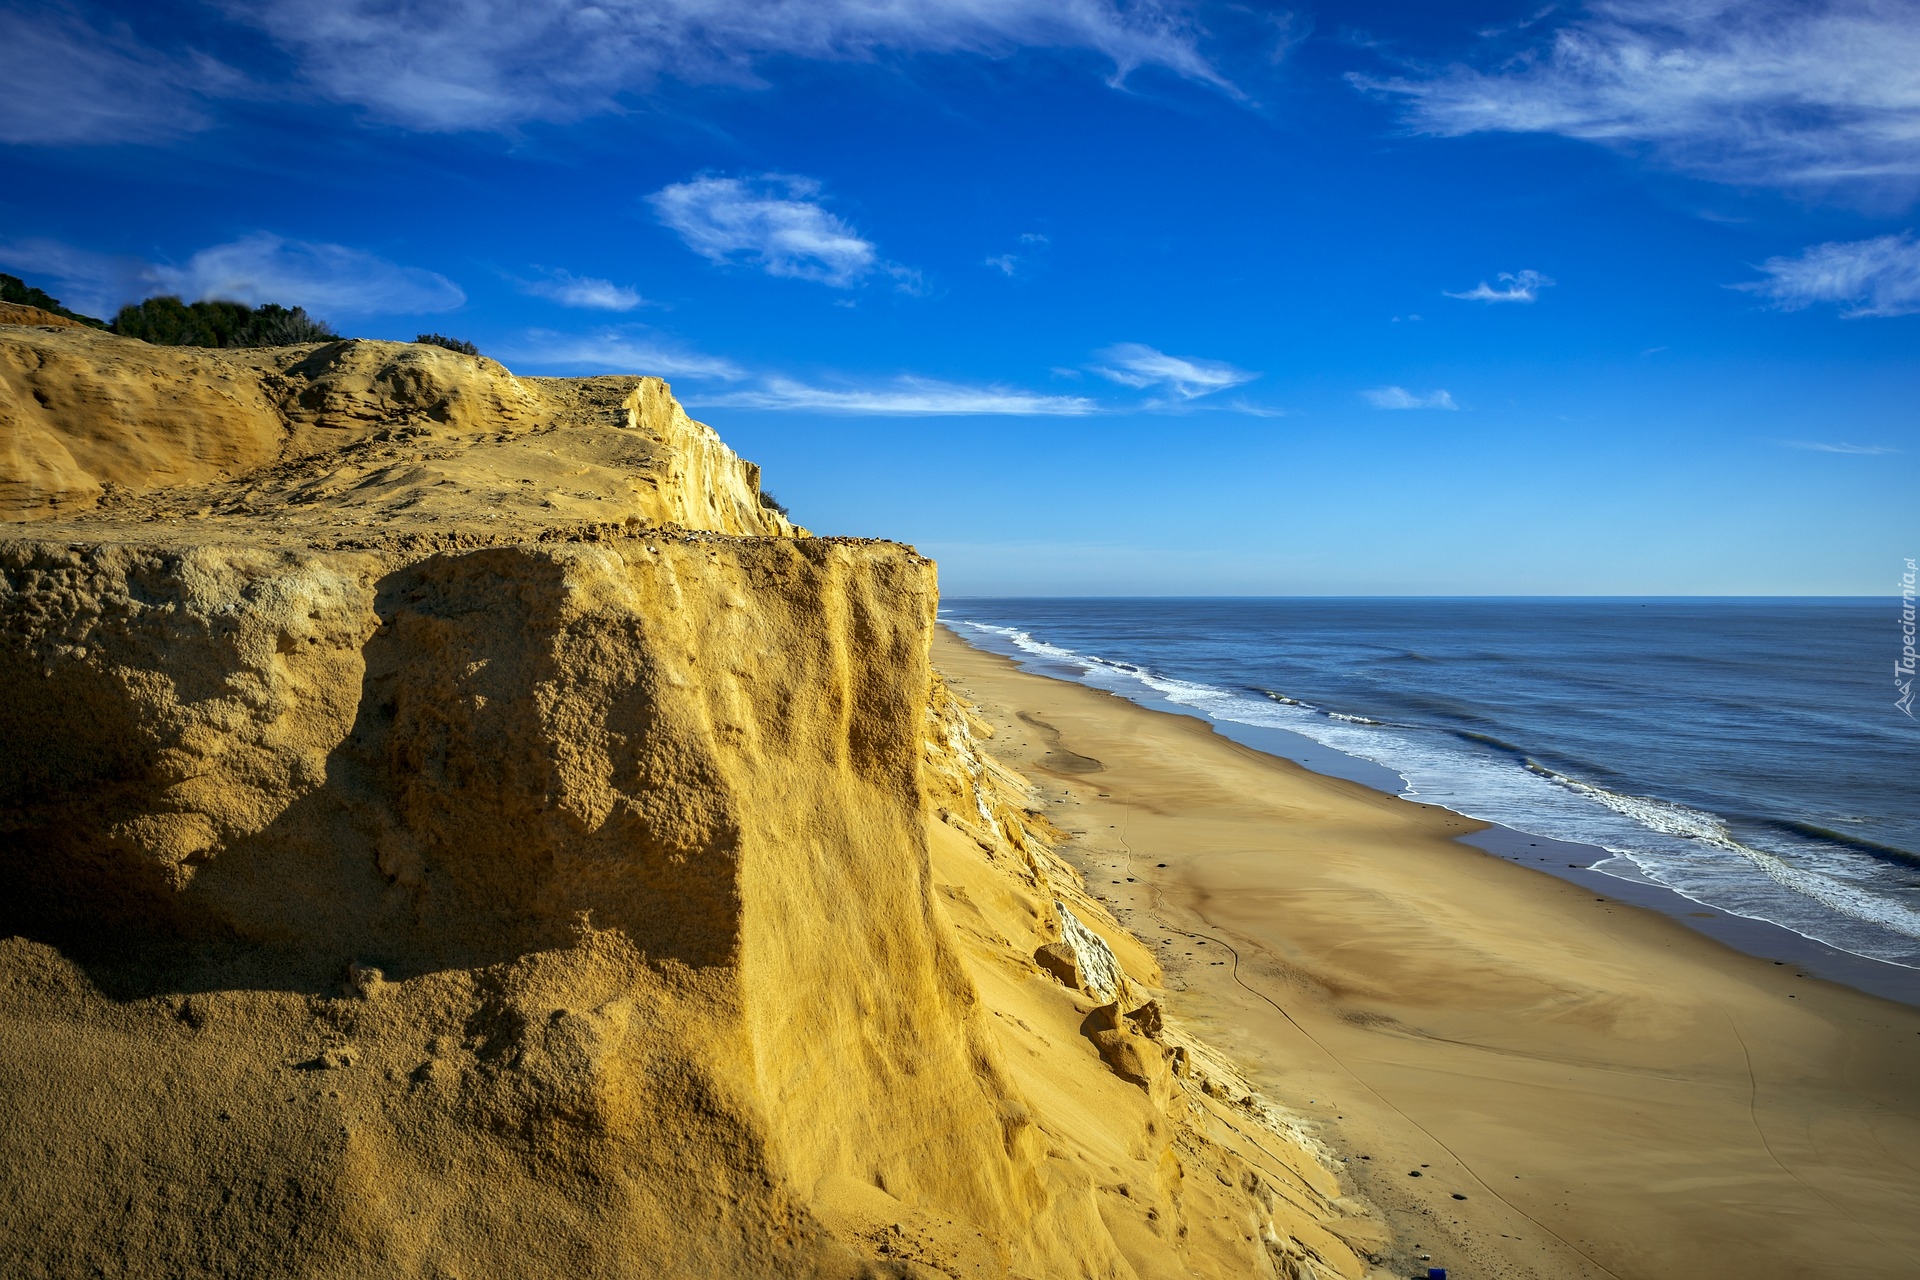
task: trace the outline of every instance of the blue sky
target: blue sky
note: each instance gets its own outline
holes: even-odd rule
[[[1223,5],[1152,0],[704,0],[390,3],[367,0],[0,6],[0,267],[96,313],[156,291],[304,305],[348,334],[406,339],[425,328],[467,337],[520,373],[655,373],[766,473],[768,486],[816,531],[897,537],[940,559],[949,594],[1886,594],[1920,542],[1912,496],[1920,429],[1920,3],[1620,0],[1586,4]]]

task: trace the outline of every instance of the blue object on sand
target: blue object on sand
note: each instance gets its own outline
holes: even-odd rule
[[[1445,1268],[1428,1268],[1427,1273],[1427,1280],[1446,1280],[1447,1276],[1447,1272]]]

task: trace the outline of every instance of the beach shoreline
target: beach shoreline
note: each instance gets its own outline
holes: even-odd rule
[[[1631,864],[1603,845],[1542,835],[1472,813],[1459,815],[1482,828],[1458,838],[1482,851],[1664,915],[1731,948],[1766,961],[1798,967],[1808,973],[1881,998],[1920,1008],[1920,969],[1860,955],[1771,920],[1741,914],[1643,876],[1623,876],[1602,868],[1599,863]],[[1351,781],[1409,803],[1427,803],[1406,795],[1407,779],[1387,765],[1347,753],[1290,729],[1216,718],[1199,709],[1167,698],[1131,691],[1121,696],[1148,710],[1200,720],[1221,735],[1264,754],[1284,759],[1320,775]],[[1083,684],[1072,675],[1049,673],[1044,659],[1003,652],[968,637],[942,620],[963,643],[1011,659],[1023,672]]]
[[[1631,884],[1596,872],[1540,877],[1516,850],[1484,849],[1486,825],[1253,749],[1190,716],[1169,715],[1085,686],[1029,673],[941,628],[936,663],[999,731],[991,750],[1033,780],[1047,816],[1075,837],[1061,851],[1164,965],[1172,1013],[1238,1057],[1336,1153],[1355,1190],[1384,1212],[1411,1263],[1491,1276],[1907,1276],[1920,1264],[1920,1235],[1907,1210],[1920,1188],[1920,1011],[1814,976],[1810,966],[1745,956],[1664,913],[1631,904]]]

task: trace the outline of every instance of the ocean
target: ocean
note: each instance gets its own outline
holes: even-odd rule
[[[941,618],[972,644],[1016,658],[1030,669],[1234,727],[1279,731],[1254,743],[1305,763],[1537,837],[1587,846],[1591,870],[1791,933],[1875,964],[1920,970],[1920,726],[1896,707],[1893,667],[1900,650],[1898,602],[1874,599],[956,599],[943,602]]]

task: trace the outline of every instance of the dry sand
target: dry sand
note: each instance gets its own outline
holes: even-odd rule
[[[942,629],[935,642],[936,665],[998,730],[993,752],[1039,785],[1048,817],[1077,837],[1061,849],[1119,917],[1162,959],[1173,1014],[1232,1052],[1273,1097],[1314,1118],[1361,1194],[1384,1210],[1411,1262],[1474,1277],[1915,1277],[1920,1262],[1920,1012],[1735,952],[1668,919],[1457,843],[1479,824],[1301,768],[1228,741],[1198,720],[1151,711],[1098,691],[1021,672],[1011,661],[972,648]]]

